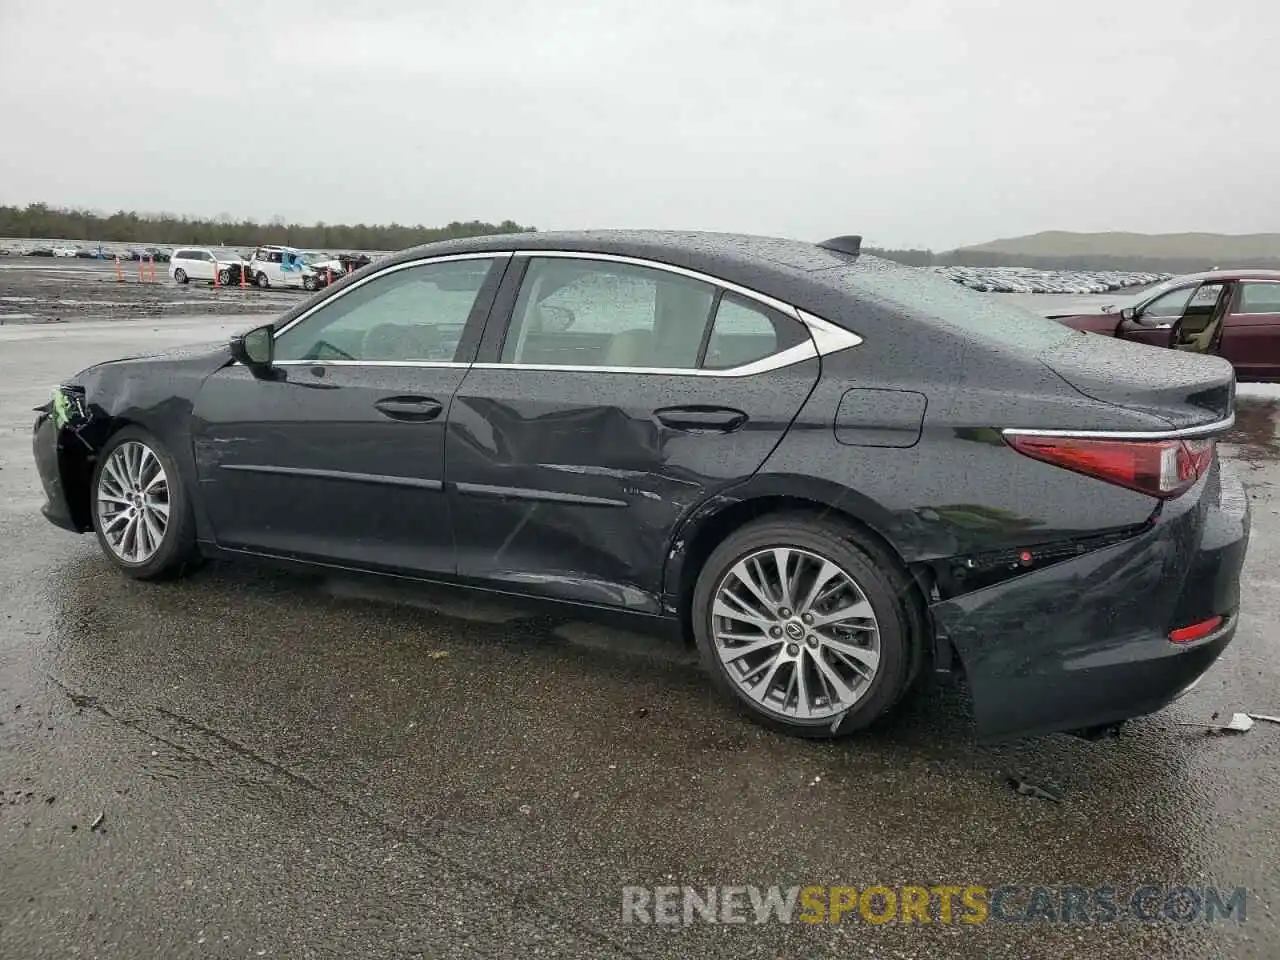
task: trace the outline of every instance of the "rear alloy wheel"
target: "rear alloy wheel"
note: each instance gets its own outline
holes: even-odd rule
[[[258,287],[262,289],[266,289],[269,288],[269,280],[267,276],[264,272],[258,272],[255,278],[255,282]]]
[[[898,701],[909,680],[909,626],[900,600],[905,580],[899,571],[885,571],[874,547],[862,547],[857,533],[842,526],[798,517],[760,521],[738,531],[713,552],[700,574],[693,598],[694,630],[703,663],[720,687],[733,695],[756,721],[791,735],[822,738],[852,733],[877,719]]]
[[[179,268],[174,271],[174,280],[179,284],[184,284],[188,283],[189,277],[183,269]]]
[[[107,557],[132,577],[147,580],[180,574],[195,556],[194,521],[177,466],[159,442],[144,430],[131,426],[114,435],[99,456],[92,481],[92,516],[99,543]]]

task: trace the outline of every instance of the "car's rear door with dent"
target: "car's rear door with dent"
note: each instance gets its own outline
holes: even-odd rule
[[[456,393],[446,433],[446,473],[450,510],[455,522],[459,574],[541,595],[659,613],[663,564],[679,521],[704,498],[755,473],[787,430],[817,381],[821,364],[808,329],[784,308],[702,278],[650,264],[594,255],[540,253],[516,256],[485,332],[480,354]]]

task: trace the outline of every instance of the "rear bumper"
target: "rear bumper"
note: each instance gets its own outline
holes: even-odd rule
[[[76,533],[83,532],[76,522],[70,507],[62,477],[57,430],[51,416],[42,413],[36,420],[33,431],[33,452],[37,470],[46,500],[40,510],[51,523]]]
[[[1167,505],[1150,528],[1134,538],[932,607],[937,629],[951,640],[960,656],[972,692],[978,735],[986,740],[1106,725],[1159,710],[1194,685],[1233,639],[1237,627],[1240,575],[1249,539],[1250,513],[1243,489],[1232,471],[1221,464],[1193,491]],[[1224,620],[1214,632],[1192,643],[1176,644],[1168,640],[1169,631],[1217,616]]]

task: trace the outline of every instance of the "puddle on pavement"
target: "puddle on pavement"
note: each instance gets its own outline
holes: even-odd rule
[[[1280,413],[1280,400],[1241,399],[1237,402],[1235,426],[1222,442],[1230,447],[1229,454],[1235,458],[1246,461],[1271,460],[1280,459],[1280,441],[1277,437],[1277,418]]]

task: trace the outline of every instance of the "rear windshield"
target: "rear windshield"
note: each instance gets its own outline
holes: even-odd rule
[[[1077,334],[1070,328],[1005,299],[1014,295],[973,291],[923,268],[904,267],[864,255],[857,267],[845,271],[842,280],[851,288],[977,337],[1038,352],[1057,346]]]

